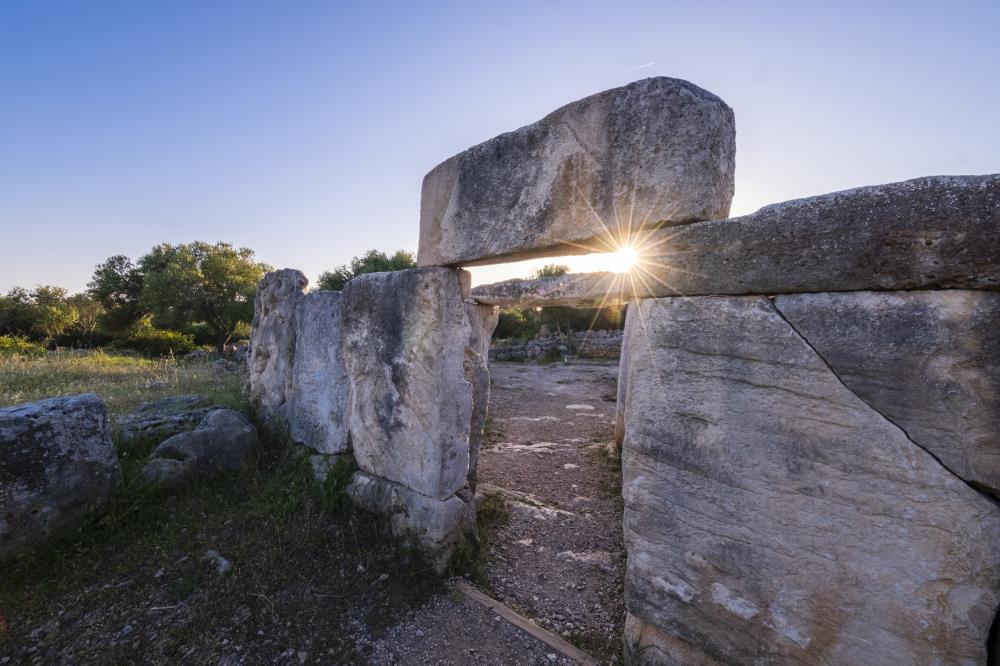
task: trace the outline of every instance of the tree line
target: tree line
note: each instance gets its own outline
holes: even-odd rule
[[[272,267],[256,259],[254,251],[224,243],[195,242],[184,244],[159,244],[135,260],[123,255],[114,255],[97,265],[85,291],[71,296],[65,288],[42,284],[31,290],[16,286],[0,298],[0,335],[13,336],[44,344],[77,347],[109,346],[145,352],[155,355],[187,353],[197,345],[212,345],[220,353],[231,341],[249,338],[255,292],[261,279]],[[391,255],[372,250],[346,264],[320,274],[319,289],[341,290],[348,280],[358,274],[416,267],[414,255],[402,249]]]
[[[43,344],[79,347],[110,346],[141,351],[155,355],[184,353],[199,345],[211,345],[221,353],[230,342],[248,338],[253,314],[253,300],[259,281],[273,267],[257,260],[253,251],[226,243],[195,242],[183,244],[159,244],[135,260],[123,255],[113,255],[97,266],[84,292],[70,295],[65,288],[42,284],[30,290],[16,286],[0,298],[0,334],[36,341]],[[622,308],[610,308],[586,310],[558,307],[539,309],[502,308],[496,337],[534,338],[543,325],[560,334],[590,328],[619,328],[622,324]],[[364,273],[400,270],[417,267],[413,253],[403,250],[390,254],[374,249],[320,275],[316,288],[340,291],[351,278]],[[536,272],[536,278],[567,273],[567,266],[548,265]]]

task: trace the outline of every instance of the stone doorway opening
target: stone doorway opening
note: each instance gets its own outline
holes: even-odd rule
[[[491,384],[488,421],[478,461],[477,496],[491,523],[485,576],[489,594],[547,630],[576,645],[602,663],[620,663],[624,615],[624,550],[623,546],[620,449],[615,440],[616,409],[620,337],[596,358],[588,358],[587,347],[572,340],[609,339],[613,335],[582,325],[575,336],[570,320],[596,319],[593,310],[559,308],[568,325],[559,334],[550,330],[539,344],[562,340],[561,346],[573,346],[569,353],[535,348],[535,358],[510,358],[509,347],[494,347],[489,365]],[[617,326],[624,325],[624,308],[616,306]]]

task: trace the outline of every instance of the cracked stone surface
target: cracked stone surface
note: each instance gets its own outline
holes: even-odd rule
[[[849,389],[765,297],[700,297],[645,300],[638,307],[644,325],[631,328],[623,460],[626,546],[629,554],[626,585],[630,639],[647,641],[645,657],[680,663],[779,661],[783,663],[985,663],[987,636],[1000,599],[1000,512],[995,501],[970,487]]]
[[[726,217],[734,192],[735,129],[733,112],[720,98],[688,82],[658,76],[608,90],[561,107],[535,123],[498,136],[450,158],[430,171],[423,181],[418,262],[419,266],[462,265],[609,250],[609,243],[645,226]]]
[[[937,457],[953,473],[995,495],[1000,495],[1000,291],[949,290],[945,291],[865,292],[842,294],[802,294],[776,297],[775,306],[853,392],[904,430],[912,440]]]

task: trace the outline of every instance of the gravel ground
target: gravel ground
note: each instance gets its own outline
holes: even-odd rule
[[[493,384],[491,399],[492,429],[488,446],[481,454],[479,470],[480,493],[499,489],[505,496],[512,517],[492,538],[488,576],[492,594],[502,602],[606,663],[619,663],[622,642],[624,555],[620,485],[620,458],[612,443],[613,435],[617,362],[538,365],[499,363],[490,365]]]
[[[357,650],[364,654],[372,666],[456,666],[460,665],[519,666],[568,666],[574,663],[501,618],[491,610],[455,591],[437,597],[375,641],[360,641]]]

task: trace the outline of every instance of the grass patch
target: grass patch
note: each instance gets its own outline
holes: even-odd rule
[[[482,447],[487,449],[502,441],[504,434],[502,429],[492,414],[488,412],[484,425],[482,443]]]
[[[364,663],[355,650],[355,636],[375,634],[441,586],[428,565],[410,553],[401,553],[378,519],[354,510],[343,495],[351,469],[335,466],[323,484],[316,481],[307,457],[279,437],[260,428],[263,446],[253,463],[238,474],[183,489],[151,490],[138,479],[138,467],[126,468],[124,483],[117,489],[107,512],[57,543],[0,571],[0,657],[9,656],[12,664],[36,661],[63,663],[219,663],[219,659],[245,657],[256,663],[284,662],[286,650],[308,653],[310,663]],[[232,563],[232,569],[223,575],[205,555],[212,548]]]
[[[0,660],[9,656],[9,663],[216,663],[244,658],[250,663],[287,663],[291,654],[307,653],[309,663],[365,663],[355,646],[359,636],[365,644],[442,588],[442,581],[418,552],[399,548],[379,518],[354,509],[344,493],[354,469],[349,461],[333,465],[323,483],[316,481],[308,457],[282,437],[257,424],[263,447],[241,473],[179,489],[153,489],[141,481],[141,469],[148,446],[129,445],[129,455],[121,458],[123,478],[105,512],[46,548],[0,569]],[[53,396],[95,391],[107,402],[110,415],[124,414],[144,402],[180,394],[199,393],[213,403],[242,409],[242,374],[214,372],[210,364],[95,352],[83,355],[50,352],[33,359],[11,355],[0,358],[0,405],[17,404]],[[225,575],[205,556],[208,550],[216,550],[233,565]],[[489,536],[481,525],[483,544]]]
[[[476,510],[477,529],[476,542],[464,546],[457,551],[449,564],[448,574],[462,576],[469,579],[478,587],[486,591],[491,589],[487,569],[489,558],[489,545],[495,531],[510,521],[510,514],[503,492],[496,491],[486,494],[478,500]]]
[[[96,351],[81,355],[70,352],[50,352],[38,357],[14,355],[0,355],[0,406],[14,405],[51,397],[94,391],[104,399],[111,416],[126,413],[144,402],[178,394],[191,393],[203,394],[215,403],[236,408],[241,407],[242,373],[217,373],[207,362],[190,362],[173,359],[154,359]]]

